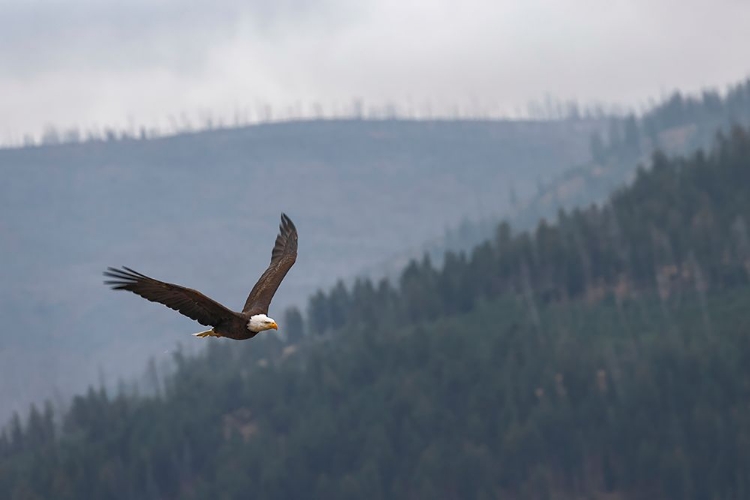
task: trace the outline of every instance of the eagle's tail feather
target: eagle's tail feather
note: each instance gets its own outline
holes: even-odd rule
[[[209,337],[221,337],[221,335],[220,335],[213,330],[213,328],[211,329],[193,334],[194,336],[202,338]]]

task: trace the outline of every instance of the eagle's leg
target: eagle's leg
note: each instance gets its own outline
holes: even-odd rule
[[[223,336],[217,333],[212,329],[209,330],[193,334],[194,336],[203,338],[208,337],[219,337]]]

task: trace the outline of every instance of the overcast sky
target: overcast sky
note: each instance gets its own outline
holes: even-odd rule
[[[122,3],[109,0],[0,0],[0,142],[30,132],[38,134],[47,123],[61,127],[139,124],[168,126],[170,117],[184,113],[192,119],[208,111],[231,120],[236,108],[254,115],[262,102],[272,104],[276,116],[294,106],[307,113],[317,101],[327,113],[362,98],[366,107],[390,101],[424,111],[428,101],[434,114],[461,105],[511,113],[548,94],[561,98],[637,105],[675,88],[692,91],[705,86],[723,87],[750,75],[750,1],[746,0],[243,0],[130,0]]]

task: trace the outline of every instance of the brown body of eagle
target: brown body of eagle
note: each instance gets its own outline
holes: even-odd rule
[[[158,302],[212,329],[194,335],[202,337],[213,336],[242,340],[251,338],[261,331],[269,329],[277,329],[277,323],[267,316],[271,301],[280,284],[296,260],[297,255],[298,237],[296,229],[290,218],[282,213],[279,233],[272,251],[271,263],[252,289],[241,312],[236,312],[229,309],[198,291],[178,285],[157,280],[126,267],[121,269],[109,268],[103,274],[109,278],[105,283],[116,290],[127,290],[153,302]]]

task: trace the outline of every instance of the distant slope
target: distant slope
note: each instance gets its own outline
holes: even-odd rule
[[[657,150],[669,154],[687,154],[697,149],[710,147],[719,131],[727,133],[733,125],[750,126],[750,78],[731,87],[724,94],[714,90],[705,90],[699,95],[685,95],[676,91],[668,98],[639,117],[630,116],[619,119],[611,118],[606,134],[596,133],[591,138],[592,157],[590,161],[562,173],[538,190],[536,196],[521,203],[515,218],[515,223],[526,226],[536,224],[540,217],[552,217],[559,208],[572,208],[604,200],[612,190],[632,181],[635,177],[637,165],[647,164],[652,153]]]
[[[129,295],[108,291],[101,283],[101,271],[108,265],[127,265],[154,276],[196,288],[231,307],[239,307],[267,262],[281,210],[291,215],[300,230],[300,257],[272,304],[271,314],[278,318],[285,305],[302,302],[316,287],[326,286],[404,248],[417,246],[470,214],[504,211],[511,182],[521,195],[530,195],[535,183],[587,158],[589,136],[604,125],[595,121],[545,122],[446,121],[350,121],[284,123],[188,134],[152,140],[128,140],[0,150],[0,310],[4,331],[0,359],[4,375],[0,380],[0,418],[59,387],[63,392],[84,387],[102,372],[108,378],[139,372],[149,355],[162,355],[180,341],[202,346],[188,336],[198,325],[171,311]]]
[[[553,219],[560,208],[570,209],[604,201],[612,191],[633,181],[639,164],[648,165],[652,154],[658,150],[668,154],[687,154],[700,148],[709,148],[720,130],[726,134],[734,124],[750,126],[750,79],[732,86],[724,93],[708,89],[697,95],[684,95],[678,91],[638,116],[610,117],[605,132],[599,131],[592,133],[590,144],[591,155],[584,163],[573,165],[551,178],[539,179],[531,196],[517,196],[516,202],[505,213],[487,213],[482,217],[469,217],[459,224],[447,227],[444,233],[396,255],[371,264],[367,270],[370,275],[398,276],[405,263],[411,258],[420,257],[426,252],[436,261],[440,261],[445,251],[466,251],[493,235],[494,229],[501,220],[507,219],[517,228],[533,228],[542,218]]]

